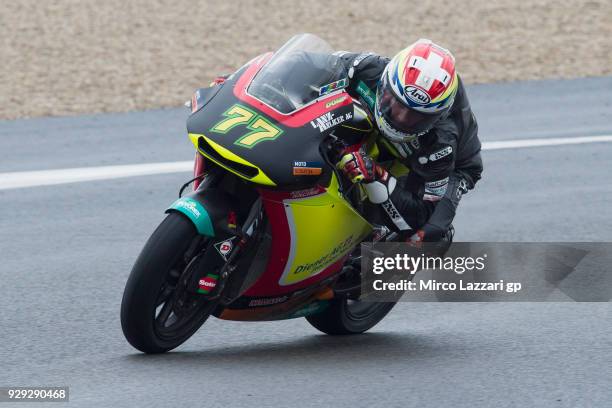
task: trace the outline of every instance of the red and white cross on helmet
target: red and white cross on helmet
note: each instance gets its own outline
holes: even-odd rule
[[[416,42],[396,55],[389,63],[384,72],[377,90],[375,113],[377,123],[384,135],[395,142],[407,141],[430,130],[443,114],[449,110],[453,103],[458,87],[458,79],[455,67],[455,60],[452,54],[447,50],[426,39],[421,39]]]

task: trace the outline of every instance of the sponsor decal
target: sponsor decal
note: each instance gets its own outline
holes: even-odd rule
[[[399,230],[407,230],[412,228],[409,226],[389,198],[388,200],[381,204],[383,208],[388,215]]]
[[[426,182],[424,186],[425,187],[425,191],[423,199],[427,201],[439,201],[445,194],[447,190],[448,185],[449,177],[447,177],[440,180],[430,182]]]
[[[425,187],[428,188],[434,188],[446,185],[448,183],[449,179],[449,177],[447,177],[442,179],[425,183]]]
[[[282,303],[288,300],[289,298],[286,294],[285,296],[269,298],[263,298],[253,299],[249,302],[248,307],[256,307],[269,306],[277,304]]]
[[[302,190],[294,191],[290,192],[290,196],[293,200],[294,199],[304,198],[316,195],[322,192],[321,188],[315,187],[312,188]]]
[[[337,81],[331,83],[324,86],[319,89],[319,96],[322,96],[327,94],[330,93],[335,90],[344,88],[348,85],[348,81],[346,77]]]
[[[359,82],[356,88],[356,91],[362,98],[366,103],[370,109],[370,110],[374,110],[375,100],[376,98],[374,93],[363,81],[359,81]]]
[[[340,97],[335,99],[331,101],[326,103],[325,108],[329,108],[338,104],[346,100],[347,98],[346,94],[345,96]]]
[[[430,98],[428,94],[420,88],[413,86],[406,86],[404,89],[405,96],[411,101],[417,104],[421,105],[425,105],[430,102]]]
[[[343,254],[350,249],[354,238],[352,234],[344,241],[335,247],[328,253],[322,256],[322,257],[311,263],[299,265],[294,269],[292,273],[295,274],[307,272],[310,274],[313,274],[319,271],[328,266],[337,260]]]
[[[419,163],[424,164],[425,164],[429,161],[433,162],[441,159],[449,155],[453,152],[453,150],[452,146],[447,146],[442,149],[429,155],[429,157],[419,157]]]
[[[199,218],[201,214],[197,207],[197,205],[195,201],[186,198],[186,199],[179,201],[174,205],[177,207],[184,208],[186,209],[193,214],[195,218]]]
[[[243,135],[236,140],[233,144],[250,149],[261,142],[274,140],[278,137],[283,134],[283,130],[277,126],[265,117],[246,107],[240,104],[235,104],[229,108],[221,115],[226,117],[213,126],[210,131],[215,133],[226,134],[238,126],[242,126],[251,131]]]
[[[301,176],[322,175],[322,163],[317,162],[294,161],[293,168],[293,176]]]
[[[310,176],[321,175],[322,173],[322,168],[312,168],[294,167],[293,170],[293,175],[296,176]]]
[[[233,248],[233,240],[237,237],[232,237],[228,239],[214,244],[215,248],[224,260],[227,261],[227,257],[231,252]]]
[[[218,275],[214,274],[208,274],[207,276],[199,280],[198,285],[198,291],[199,293],[208,294],[216,287],[218,279]]]
[[[294,161],[293,167],[322,167],[322,164],[319,162],[298,161],[297,161]]]
[[[350,112],[336,117],[333,112],[328,112],[310,122],[313,128],[317,129],[321,132],[324,132],[332,127],[344,122],[352,119],[354,113]]]
[[[188,196],[180,198],[173,203],[167,210],[176,210],[183,213],[192,220],[200,234],[211,236],[215,236],[213,225],[205,207],[201,205],[198,201],[191,197]]]

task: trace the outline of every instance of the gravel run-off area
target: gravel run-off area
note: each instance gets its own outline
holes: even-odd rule
[[[464,79],[467,83],[612,75],[612,0],[542,0],[520,1],[488,0],[444,1],[335,1],[311,0],[307,2],[261,0],[257,1],[95,0],[19,0],[0,4],[0,119],[146,109],[178,106],[189,98],[195,88],[207,85],[214,75],[231,71],[259,53],[276,49],[297,32],[311,32],[329,41],[337,49],[370,51],[391,55],[421,37],[430,38],[453,51]]]

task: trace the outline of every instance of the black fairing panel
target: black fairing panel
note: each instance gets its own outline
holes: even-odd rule
[[[207,103],[205,107],[190,115],[187,121],[187,129],[189,133],[203,135],[250,163],[258,167],[281,188],[303,188],[316,184],[320,178],[328,176],[332,170],[325,162],[319,151],[319,147],[324,138],[341,124],[331,127],[322,132],[309,122],[300,127],[289,127],[282,124],[253,106],[239,100],[234,94],[233,89],[242,72],[238,72],[225,82]],[[238,125],[231,128],[225,133],[219,133],[211,130],[220,122],[228,117],[223,114],[236,103],[249,109],[280,129],[281,133],[274,139],[260,141],[250,148],[241,146],[236,142],[251,131],[246,125]],[[294,175],[293,170],[295,161],[308,163],[308,166],[323,168],[323,175]],[[353,113],[353,105],[346,105],[332,111],[335,117]],[[286,116],[291,117],[294,113]]]
[[[372,122],[366,111],[361,108],[357,103],[354,103],[354,112],[352,120],[344,122],[341,126],[336,129],[334,133],[337,137],[344,141],[346,144],[350,145],[362,142],[374,129]]]

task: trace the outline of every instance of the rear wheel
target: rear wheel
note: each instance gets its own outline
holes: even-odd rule
[[[147,353],[161,353],[172,349],[180,345],[196,332],[214,310],[216,303],[208,301],[205,297],[186,290],[189,274],[189,267],[196,255],[201,252],[205,245],[204,238],[198,235],[192,223],[179,213],[170,213],[153,233],[140,254],[131,272],[124,292],[121,309],[121,322],[124,335],[130,344],[140,351]]]
[[[338,285],[334,292],[343,294],[332,300],[330,305],[321,312],[306,317],[307,321],[321,332],[332,335],[358,334],[367,331],[381,321],[391,310],[397,302],[370,302],[357,300],[361,293],[360,289],[363,276],[361,272],[361,251],[357,248],[344,266],[349,271],[345,276],[345,285],[348,289]],[[397,238],[397,234],[392,233],[385,238],[391,241]]]
[[[390,311],[395,306],[395,302],[366,302],[344,298],[340,298],[331,301],[331,305],[320,313],[305,317],[311,325],[323,332],[332,335],[358,334],[367,331],[383,319]]]

